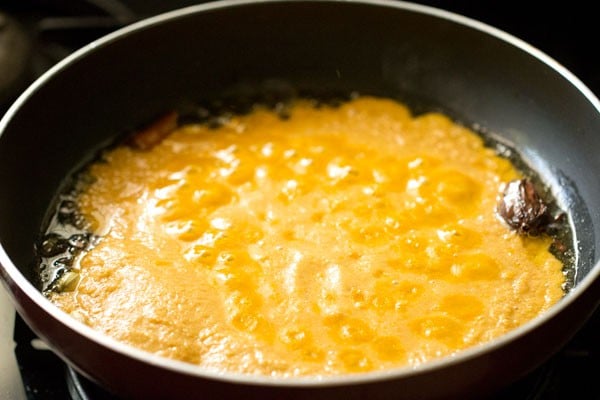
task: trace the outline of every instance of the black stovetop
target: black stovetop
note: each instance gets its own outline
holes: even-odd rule
[[[4,2],[0,0],[0,47],[9,40],[20,45],[19,51],[12,50],[14,66],[16,57],[23,57],[24,69],[17,74],[8,75],[0,57],[0,115],[4,112],[10,103],[38,76],[68,54],[96,38],[134,21],[168,10],[197,3],[190,0],[26,0]],[[417,2],[455,12],[484,22],[517,36],[551,56],[581,79],[595,93],[600,96],[600,63],[594,54],[599,37],[594,19],[593,3],[524,3],[454,0],[425,0]],[[594,383],[600,367],[600,312],[597,312],[580,332],[562,351],[522,380],[498,393],[493,400],[518,399],[554,400],[572,398],[585,400],[600,399],[600,386]],[[14,336],[17,346],[15,351],[28,400],[79,399],[115,399],[111,395],[70,371],[61,360],[49,351],[38,350],[30,345],[35,336],[17,315]],[[6,84],[9,75],[14,77]]]

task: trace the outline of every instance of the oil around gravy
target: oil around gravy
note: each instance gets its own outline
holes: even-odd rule
[[[532,171],[521,170],[476,134],[436,112],[414,117],[402,104],[383,98],[359,97],[332,106],[299,99],[274,111],[258,106],[246,115],[215,116],[212,122],[185,124],[147,152],[119,146],[107,150],[81,177],[75,191],[63,194],[38,250],[42,291],[63,309],[90,326],[125,343],[162,355],[221,371],[277,376],[334,375],[420,364],[496,338],[545,311],[564,295],[574,254],[567,222],[558,218],[548,236],[528,237],[511,233],[494,212],[501,183],[526,176],[540,182]],[[561,214],[547,190],[544,195],[555,215]]]

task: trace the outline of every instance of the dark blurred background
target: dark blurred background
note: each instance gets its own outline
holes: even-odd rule
[[[137,20],[166,11],[198,3],[191,0],[0,0],[0,111],[9,104],[24,87],[49,67],[76,49],[105,34]],[[600,65],[596,52],[600,35],[597,29],[598,23],[593,2],[501,1],[425,0],[416,3],[437,7],[473,18],[503,30],[533,45],[555,59],[576,75],[596,94],[600,93]]]

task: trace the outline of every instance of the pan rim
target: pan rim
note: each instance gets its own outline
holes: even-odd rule
[[[52,303],[30,283],[14,264],[0,242],[0,270],[3,281],[10,294],[14,292],[11,286],[15,285],[37,306],[68,328],[82,335],[87,339],[120,354],[157,367],[196,377],[233,383],[269,386],[314,388],[332,386],[369,383],[392,379],[404,378],[450,367],[505,346],[530,332],[553,318],[577,299],[600,277],[600,263],[596,263],[585,277],[562,299],[542,314],[502,336],[491,341],[460,351],[453,355],[430,361],[418,366],[393,368],[386,370],[336,376],[276,377],[251,375],[227,372],[217,372],[195,365],[159,356],[122,343],[93,329],[72,317]],[[51,68],[27,88],[12,105],[0,121],[0,138],[13,117],[36,91],[63,69],[97,49],[132,33],[196,13],[250,5],[280,3],[333,3],[394,8],[432,16],[473,29],[495,37],[527,53],[558,73],[579,91],[600,114],[600,102],[590,89],[572,73],[554,59],[528,43],[502,30],[468,17],[438,8],[404,1],[383,0],[221,0],[213,2],[191,6],[168,12],[133,23],[92,42],[71,54]]]

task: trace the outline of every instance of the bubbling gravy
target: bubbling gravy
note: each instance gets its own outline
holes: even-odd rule
[[[438,112],[413,116],[405,106],[393,100],[363,96],[336,106],[318,106],[300,99],[291,104],[284,119],[269,109],[256,107],[250,114],[229,117],[218,128],[193,123],[178,126],[145,148],[123,145],[111,148],[87,168],[77,190],[63,199],[83,220],[67,234],[54,233],[72,256],[68,266],[45,291],[51,300],[69,314],[102,333],[143,350],[217,371],[274,376],[338,375],[418,365],[497,338],[544,312],[563,296],[564,266],[549,250],[553,239],[547,235],[530,236],[513,231],[498,215],[497,205],[503,186],[524,176],[510,161],[497,155],[477,134]]]

